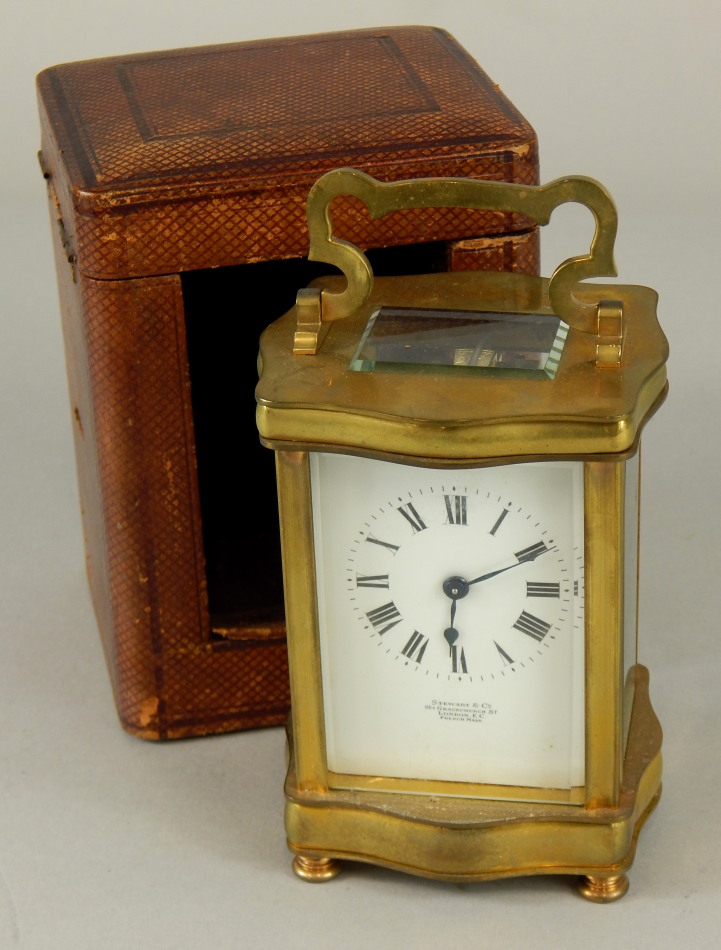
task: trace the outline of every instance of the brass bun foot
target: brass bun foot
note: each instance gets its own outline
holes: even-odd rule
[[[599,903],[608,903],[618,900],[626,894],[629,888],[629,880],[625,873],[611,875],[587,875],[578,880],[578,889],[581,895],[591,901]]]
[[[294,857],[292,864],[294,873],[303,880],[312,883],[318,883],[330,880],[337,876],[341,868],[341,862],[331,858],[318,858],[300,854]]]

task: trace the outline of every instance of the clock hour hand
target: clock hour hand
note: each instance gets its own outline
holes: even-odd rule
[[[445,594],[451,599],[450,622],[449,626],[444,632],[444,636],[453,651],[453,646],[459,635],[457,630],[454,625],[457,605],[457,601],[467,595],[468,591],[468,586],[465,580],[458,576],[454,576],[447,579],[443,582],[442,588]]]
[[[457,604],[457,601],[460,596],[456,588],[452,587],[447,588],[448,581],[443,586],[444,592],[451,598],[450,621],[450,626],[444,630],[444,636],[452,652],[455,643],[459,636],[459,631],[454,627]]]
[[[459,577],[451,577],[443,583],[444,593],[451,599],[450,624],[444,631],[444,637],[448,643],[452,669],[453,673],[468,673],[463,647],[459,649],[456,644],[459,637],[459,630],[454,626],[458,600],[467,595],[468,587],[465,581]]]
[[[457,629],[453,627],[445,628],[444,636],[449,645],[449,648],[452,650],[455,643],[459,637],[459,633]]]

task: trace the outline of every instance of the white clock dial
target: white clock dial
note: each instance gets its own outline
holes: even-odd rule
[[[573,462],[528,463],[459,470],[432,469],[331,454],[312,453],[311,469],[328,768],[337,773],[567,789],[583,783],[583,511],[582,464]]]

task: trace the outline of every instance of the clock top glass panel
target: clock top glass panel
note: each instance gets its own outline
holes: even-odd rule
[[[350,364],[350,370],[416,373],[446,373],[470,375],[486,374],[528,378],[551,379],[555,377],[568,332],[568,326],[552,313],[520,313],[381,307],[372,313]]]
[[[327,761],[337,787],[362,787],[353,776],[376,777],[374,789],[414,790],[413,781],[446,782],[444,794],[503,798],[503,790],[485,793],[480,785],[525,787],[528,800],[570,801],[569,792],[584,784],[583,464],[572,461],[521,463],[450,471],[315,451],[310,458]]]

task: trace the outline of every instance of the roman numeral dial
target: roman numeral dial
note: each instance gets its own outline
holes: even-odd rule
[[[503,509],[500,514],[494,523],[492,528],[490,530],[490,534],[494,537],[502,525],[509,512],[508,513],[508,509]]]
[[[527,596],[531,597],[554,598],[560,598],[561,586],[560,582],[548,582],[526,581],[527,591]]]
[[[541,643],[551,627],[551,624],[543,620],[524,610],[513,625],[516,629]]]
[[[398,493],[365,514],[367,519],[355,539],[347,562],[346,589],[351,607],[367,636],[379,646],[374,662],[385,663],[393,661],[427,681],[493,683],[532,670],[551,649],[569,611],[574,589],[571,560],[544,522],[544,517],[512,498],[482,488],[467,473],[455,483],[441,472],[405,495]]]
[[[408,521],[414,533],[422,531],[426,529],[428,525],[426,525],[413,504],[409,502],[397,508],[398,512]]]
[[[513,665],[514,661],[512,657],[507,653],[499,643],[494,640],[494,645],[497,651],[503,662],[504,666],[509,666]]]
[[[392,601],[374,608],[366,613],[367,618],[380,635],[384,635],[401,621],[401,615]]]
[[[379,539],[370,534],[364,539],[368,543],[373,544],[384,548],[392,553],[394,553],[399,550],[399,546],[384,540]]]
[[[463,674],[468,673],[468,669],[466,661],[464,648],[453,645],[451,648],[451,661],[452,673],[461,673]]]
[[[383,588],[387,589],[389,586],[389,574],[377,575],[366,575],[356,574],[356,586],[359,588]]]
[[[401,651],[403,655],[413,660],[418,663],[422,662],[428,643],[428,638],[416,631],[412,635]]]
[[[515,556],[520,563],[532,561],[549,550],[547,546],[543,541],[539,541],[519,551],[515,552]]]
[[[447,515],[448,524],[467,525],[467,496],[463,495],[446,495],[444,497]]]

